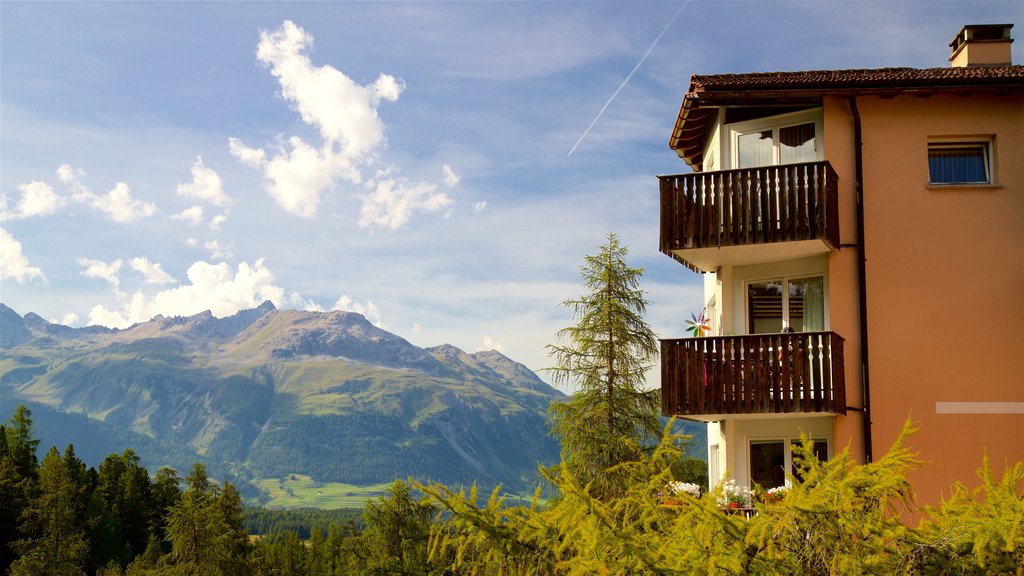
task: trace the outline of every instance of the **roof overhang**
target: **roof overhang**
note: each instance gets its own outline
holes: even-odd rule
[[[695,171],[702,171],[704,147],[710,125],[720,108],[732,106],[819,106],[825,97],[877,96],[887,98],[905,95],[927,97],[940,93],[967,94],[982,92],[1019,92],[1024,90],[1024,66],[994,66],[990,67],[914,69],[904,68],[708,75],[694,75],[683,101],[668,144]]]

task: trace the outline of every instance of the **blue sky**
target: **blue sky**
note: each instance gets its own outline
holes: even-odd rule
[[[614,230],[630,248],[632,264],[646,268],[643,286],[650,293],[649,321],[660,337],[682,337],[685,319],[701,305],[701,279],[658,252],[658,175],[689,171],[666,144],[691,74],[820,69],[948,66],[948,42],[963,24],[1012,22],[1024,34],[1024,2],[693,1],[685,2],[305,2],[1,2],[0,7],[0,189],[3,199],[0,239],[0,300],[22,314],[31,312],[68,325],[126,326],[159,315],[191,315],[208,309],[223,317],[271,298],[279,308],[350,309],[421,347],[450,343],[470,352],[495,348],[536,370],[551,365],[543,349],[572,318],[558,303],[583,293],[577,267]],[[1024,41],[1013,44],[1014,63],[1023,63]]]

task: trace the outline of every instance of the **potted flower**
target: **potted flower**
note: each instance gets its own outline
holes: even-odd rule
[[[683,494],[687,494],[695,498],[699,498],[701,493],[701,487],[697,484],[675,481],[668,484],[663,492],[659,492],[658,495],[661,500],[663,505],[668,506],[678,505],[681,501],[677,497]]]
[[[721,508],[730,509],[746,509],[751,507],[751,500],[752,492],[749,488],[737,485],[734,480],[730,479],[721,486],[721,494],[716,501]]]
[[[768,503],[778,503],[783,501],[790,488],[783,486],[779,486],[768,489],[765,494],[765,501]]]

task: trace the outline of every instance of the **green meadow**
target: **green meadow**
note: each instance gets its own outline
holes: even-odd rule
[[[387,484],[381,484],[362,486],[340,483],[327,483],[317,482],[308,476],[299,474],[292,474],[280,479],[263,479],[255,481],[255,485],[271,498],[263,505],[268,508],[317,508],[321,509],[362,508],[368,499],[385,495]]]

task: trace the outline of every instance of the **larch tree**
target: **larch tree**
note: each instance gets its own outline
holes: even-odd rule
[[[618,491],[613,470],[620,463],[636,460],[641,455],[643,441],[660,438],[662,429],[659,420],[659,391],[644,389],[646,372],[652,367],[658,353],[657,337],[645,321],[647,301],[640,285],[643,269],[629,266],[626,261],[628,250],[614,233],[610,233],[596,255],[586,256],[580,271],[588,292],[578,298],[566,300],[563,305],[573,311],[574,324],[559,331],[556,336],[558,343],[547,346],[548,353],[554,360],[555,366],[548,369],[556,384],[575,385],[576,391],[568,401],[552,404],[552,432],[562,443],[562,465],[580,480],[591,484],[595,495],[612,496]]]

